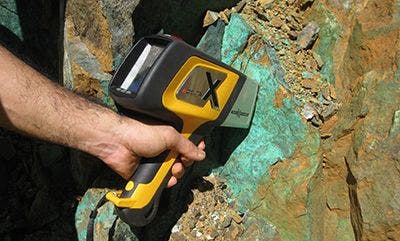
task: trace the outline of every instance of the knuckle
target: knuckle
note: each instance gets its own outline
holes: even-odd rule
[[[193,143],[188,140],[186,142],[185,149],[189,152],[191,152],[195,150],[196,148]]]
[[[164,130],[165,130],[165,135],[167,140],[173,140],[175,139],[177,134],[176,130],[172,127],[170,126],[166,126]]]
[[[165,128],[165,138],[164,136],[165,143],[168,149],[174,149],[174,150],[182,148],[181,147],[181,139],[182,137],[173,127],[169,126]]]

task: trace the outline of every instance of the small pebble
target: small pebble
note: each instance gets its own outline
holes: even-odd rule
[[[178,233],[180,230],[180,226],[181,225],[178,224],[174,225],[174,226],[171,231],[171,233]]]
[[[314,112],[316,112],[312,106],[308,104],[305,104],[302,110],[302,114],[305,119],[307,120],[311,120],[314,116],[316,113]]]
[[[214,197],[215,201],[222,204],[223,202],[224,204],[225,200],[222,196],[218,195],[217,195],[215,196]]]

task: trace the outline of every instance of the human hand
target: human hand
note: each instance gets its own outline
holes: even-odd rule
[[[171,150],[180,154],[180,160],[183,162],[178,162],[174,164],[171,171],[173,175],[166,186],[170,187],[176,184],[179,178],[183,177],[184,171],[184,166],[190,166],[195,161],[199,161],[205,159],[205,144],[202,140],[197,147],[191,142],[176,131],[173,127],[162,125],[149,125],[127,118],[123,118],[122,124],[119,125],[118,134],[114,136],[114,141],[102,146],[102,152],[99,156],[106,164],[125,179],[129,179],[139,164],[141,157],[154,157],[166,150]]]

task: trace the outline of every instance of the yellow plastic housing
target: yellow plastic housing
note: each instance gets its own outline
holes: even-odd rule
[[[165,108],[175,113],[183,120],[183,127],[182,134],[188,139],[194,131],[206,122],[216,120],[228,101],[239,79],[239,75],[211,62],[207,61],[195,56],[189,58],[177,73],[164,92],[162,98],[162,102]],[[221,72],[226,74],[226,79],[219,85],[215,91],[219,101],[220,106],[219,110],[213,109],[209,100],[203,107],[197,106],[178,99],[176,94],[184,81],[194,68],[199,66]],[[118,193],[109,192],[105,197],[120,208],[131,208],[138,209],[143,208],[149,204],[163,181],[168,175],[178,155],[178,154],[171,151],[151,182],[146,184],[139,183],[136,189],[130,198],[120,198]],[[133,183],[128,182],[125,188],[127,190],[132,190]]]

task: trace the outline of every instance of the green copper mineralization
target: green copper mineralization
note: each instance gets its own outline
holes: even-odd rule
[[[0,3],[0,26],[3,26],[9,30],[18,37],[21,41],[23,40],[23,36],[20,23],[20,20],[18,16],[17,7],[15,0],[1,0]]]
[[[136,236],[128,225],[120,220],[121,219],[116,220],[116,214],[114,211],[114,206],[111,202],[107,202],[101,207],[97,211],[97,216],[94,223],[94,240],[121,240],[134,241],[138,240]],[[78,240],[86,240],[87,230],[90,215],[92,210],[94,210],[97,204],[104,194],[111,190],[105,189],[89,189],[88,191],[81,201],[77,208],[75,215],[75,225],[77,232],[77,236]],[[115,231],[114,233],[110,233],[114,236],[109,237],[109,231],[114,224]]]
[[[293,101],[287,98],[283,100],[283,108],[278,108],[274,107],[274,103],[275,95],[279,87],[278,75],[276,70],[280,70],[279,64],[276,58],[272,53],[275,51],[260,39],[262,38],[255,39],[252,43],[249,39],[255,33],[239,14],[232,15],[229,23],[225,28],[221,49],[222,61],[245,73],[248,77],[258,82],[260,86],[256,108],[254,117],[249,134],[234,151],[225,165],[216,170],[226,179],[234,197],[238,202],[239,207],[244,211],[248,208],[252,201],[261,179],[268,174],[269,167],[280,160],[290,157],[294,152],[298,143],[304,138],[306,127],[302,121],[300,115],[295,111],[295,107]],[[271,64],[269,66],[264,63],[262,59],[269,59]]]
[[[333,66],[334,62],[333,58],[334,52],[334,47],[339,39],[342,32],[342,29],[340,25],[337,21],[334,15],[320,2],[316,2],[314,5],[313,16],[312,14],[311,19],[317,22],[321,26],[319,34],[319,40],[316,44],[316,53],[320,55],[324,63],[320,72],[323,77],[323,79],[327,81],[332,84],[335,84],[335,79]]]

